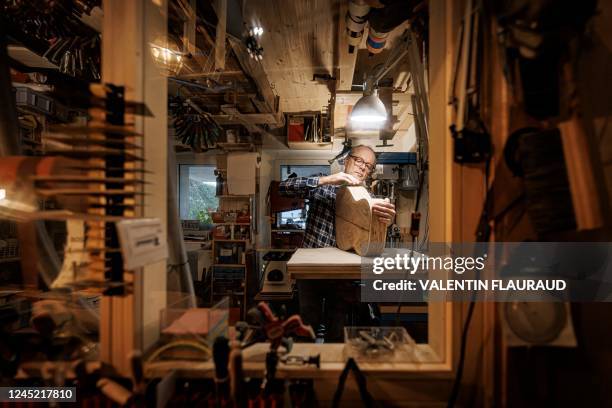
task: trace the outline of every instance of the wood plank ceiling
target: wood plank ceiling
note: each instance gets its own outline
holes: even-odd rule
[[[335,127],[342,136],[348,113],[360,94],[347,96],[352,84],[361,83],[366,73],[375,66],[385,61],[389,50],[396,40],[407,27],[406,23],[402,24],[390,33],[386,49],[376,56],[369,56],[366,48],[367,26],[360,48],[353,54],[348,54],[345,33],[345,15],[349,0],[250,0],[245,2],[244,19],[247,24],[263,27],[265,31],[261,39],[261,44],[264,48],[264,54],[261,63],[274,90],[280,96],[280,109],[287,113],[320,110],[327,106],[335,86],[332,81],[313,80],[314,74],[327,75],[339,78],[336,86],[339,92],[335,112]],[[393,115],[399,120],[394,126],[395,130],[405,131],[412,123],[412,118],[409,114],[410,97],[406,85],[408,68],[406,63],[400,63],[390,74],[395,92],[405,92],[405,95],[395,95],[394,100]]]
[[[280,97],[280,107],[285,112],[297,112],[313,110],[320,110],[327,105],[331,94],[330,86],[324,81],[313,81],[313,74],[327,74],[333,76],[334,60],[334,53],[337,47],[337,35],[338,13],[340,0],[301,0],[297,1],[277,0],[250,0],[245,3],[244,17],[247,24],[260,25],[265,30],[261,40],[264,51],[262,64],[273,87]]]

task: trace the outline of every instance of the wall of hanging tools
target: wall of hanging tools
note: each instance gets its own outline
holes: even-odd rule
[[[101,0],[73,0],[51,1],[47,0],[31,1],[12,0],[4,2],[0,9],[2,15],[1,19],[6,31],[10,37],[17,41],[55,66],[62,73],[70,76],[93,81],[100,80],[100,30],[84,22],[95,10],[100,11]]]

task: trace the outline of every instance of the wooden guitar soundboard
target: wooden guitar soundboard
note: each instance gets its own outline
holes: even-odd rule
[[[377,216],[373,215],[372,210],[373,199],[365,188],[360,186],[353,186],[349,187],[342,187],[337,191],[336,200],[336,239],[338,248],[344,250],[349,250],[354,249],[357,254],[370,257],[379,255],[383,252],[386,239],[386,225],[380,222]]]

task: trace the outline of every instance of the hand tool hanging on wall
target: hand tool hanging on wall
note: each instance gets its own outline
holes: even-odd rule
[[[172,97],[169,104],[170,112],[175,130],[175,136],[183,144],[189,146],[196,152],[206,151],[216,147],[216,144],[221,134],[221,129],[212,119],[210,115],[197,108],[192,102],[178,97]]]
[[[352,140],[345,136],[345,140],[342,144],[343,148],[340,153],[333,158],[329,160],[328,161],[329,164],[333,164],[336,161],[340,162],[344,160],[349,154],[351,152],[352,146]]]
[[[75,77],[80,77],[95,80],[100,80],[100,74],[99,70],[100,62],[100,36],[96,34],[89,37],[62,37],[53,39],[50,46],[43,55],[43,58],[58,66],[60,72]]]
[[[481,88],[479,83],[481,75],[482,29],[482,6],[478,0],[467,0],[466,9],[458,38],[459,43],[454,71],[454,79],[451,84],[451,104],[455,107],[456,113],[455,123],[450,126],[454,144],[454,160],[458,163],[480,163],[486,161],[491,156],[491,138],[480,115],[480,96]]]
[[[90,14],[95,7],[100,6],[100,1],[92,0],[32,1],[15,0],[6,2],[0,6],[0,15],[6,19],[5,23],[9,25],[19,40],[51,62],[59,67],[59,71],[70,76],[96,81],[100,80],[100,35],[91,27],[82,22],[80,18],[84,15]]]

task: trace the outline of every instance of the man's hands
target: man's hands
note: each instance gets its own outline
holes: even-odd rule
[[[374,215],[378,216],[380,222],[388,226],[392,223],[396,213],[394,205],[390,203],[388,199],[373,199],[372,211]]]
[[[355,186],[363,184],[359,179],[349,174],[342,172],[341,172],[327,176],[323,176],[319,178],[319,185],[346,185]]]
[[[373,199],[372,213],[378,217],[379,221],[388,226],[392,223],[396,213],[394,205],[390,203],[388,199]],[[319,177],[319,185],[344,185],[355,186],[362,185],[362,182],[357,178],[349,174],[342,172],[326,176]]]

